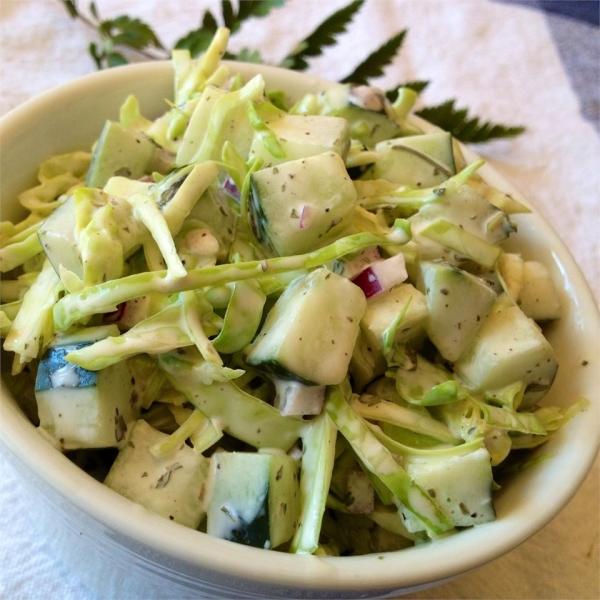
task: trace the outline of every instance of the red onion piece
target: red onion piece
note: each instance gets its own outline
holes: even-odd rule
[[[367,248],[354,258],[344,263],[343,264],[343,276],[351,280],[367,267],[373,263],[378,262],[382,260],[377,247],[373,246]]]
[[[234,181],[228,176],[225,180],[223,184],[223,188],[225,192],[233,198],[238,201],[240,200],[240,192],[239,188],[235,185]]]
[[[352,281],[362,289],[367,299],[383,291],[386,291],[406,280],[408,276],[406,269],[404,256],[401,253],[390,258],[373,263],[358,274]]]
[[[367,299],[383,291],[382,287],[378,280],[377,276],[373,270],[372,266],[369,266],[351,281],[361,288]]]

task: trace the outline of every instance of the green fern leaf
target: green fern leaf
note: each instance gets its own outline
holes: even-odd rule
[[[309,66],[306,58],[320,55],[323,51],[324,47],[337,44],[336,36],[346,31],[346,27],[352,20],[354,16],[364,3],[364,0],[354,0],[353,2],[334,13],[319,25],[309,36],[299,43],[291,53],[279,65],[286,68],[303,71]]]
[[[424,108],[416,112],[417,115],[451,133],[454,137],[463,142],[480,143],[494,139],[515,137],[525,131],[524,126],[510,126],[488,122],[481,122],[479,117],[469,117],[467,109],[460,109],[455,107],[455,100],[451,99],[439,105]]]
[[[403,30],[397,34],[375,51],[368,56],[364,61],[357,66],[353,72],[340,81],[343,83],[350,83],[367,85],[370,78],[374,78],[383,75],[385,66],[391,63],[398,52],[404,40],[407,30]]]

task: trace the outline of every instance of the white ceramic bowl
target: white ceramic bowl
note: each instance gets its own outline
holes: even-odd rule
[[[536,453],[552,453],[552,458],[516,475],[496,496],[497,520],[424,545],[384,555],[320,558],[263,551],[207,536],[154,515],[95,481],[49,445],[26,419],[4,386],[0,398],[0,446],[32,492],[32,516],[62,559],[92,588],[117,590],[119,597],[300,598],[366,598],[405,593],[431,586],[492,561],[517,546],[547,524],[566,505],[584,479],[598,450],[598,419],[600,404],[597,382],[600,331],[598,311],[587,286],[574,261],[547,223],[537,214],[518,216],[519,234],[511,244],[529,258],[539,258],[549,265],[561,292],[565,316],[547,332],[560,364],[558,379],[544,402],[566,405],[583,395],[592,401],[591,408],[570,423]],[[146,63],[93,74],[55,89],[11,112],[0,121],[2,219],[18,217],[16,193],[34,184],[37,165],[48,155],[88,148],[97,137],[106,118],[117,118],[118,108],[129,92],[139,97],[143,114],[156,116],[165,110],[164,98],[171,96],[172,70],[169,63]],[[261,71],[269,88],[284,89],[293,97],[331,85],[325,81],[300,74],[252,65],[235,65],[246,77]],[[485,166],[481,173],[495,186],[521,196],[493,170]]]

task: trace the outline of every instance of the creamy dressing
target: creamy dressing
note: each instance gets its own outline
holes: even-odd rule
[[[78,387],[81,379],[79,374],[77,365],[71,363],[67,363],[63,366],[50,374],[50,379],[52,388],[66,387],[73,388]]]

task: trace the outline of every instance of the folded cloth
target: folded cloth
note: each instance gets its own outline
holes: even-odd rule
[[[572,252],[596,295],[600,299],[600,258],[598,238],[600,139],[598,133],[598,26],[554,12],[549,18],[541,10],[545,2],[515,3],[480,0],[367,0],[346,34],[340,36],[338,44],[310,62],[312,74],[339,80],[351,72],[359,61],[400,30],[409,29],[400,55],[377,83],[385,89],[416,78],[432,80],[420,103],[435,104],[451,98],[486,120],[526,126],[527,132],[516,139],[490,142],[476,148],[542,212]],[[96,69],[85,48],[96,39],[93,31],[70,18],[61,3],[42,0],[2,0],[0,7],[0,115],[34,95]],[[547,527],[549,539],[563,544],[560,561],[554,560],[555,543],[545,545],[532,540],[486,569],[434,590],[428,597],[486,598],[492,590],[501,590],[504,598],[561,598],[594,597],[597,574],[582,558],[596,544],[591,557],[597,564],[597,492],[569,507],[569,525],[596,522],[572,535],[560,520]],[[30,600],[49,597],[82,600],[122,598],[122,590],[106,589],[99,594],[87,589],[52,556],[42,533],[33,528],[31,518],[20,509],[27,492],[5,457],[0,455],[0,598]],[[283,8],[274,10],[267,18],[246,23],[230,42],[233,50],[249,47],[258,49],[267,61],[277,63],[323,20],[325,15],[347,4],[349,0],[290,0]],[[202,9],[184,0],[131,0],[100,0],[95,3],[105,19],[125,12],[151,23],[167,47],[201,21]],[[546,563],[553,566],[538,578],[523,566],[529,563],[533,570]],[[202,2],[202,7],[219,7],[219,1]]]

